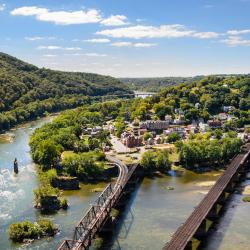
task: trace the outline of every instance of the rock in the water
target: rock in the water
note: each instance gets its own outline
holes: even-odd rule
[[[60,189],[67,190],[78,190],[80,188],[79,185],[79,181],[77,177],[60,176],[59,176],[55,178],[52,183],[53,187],[56,187]]]

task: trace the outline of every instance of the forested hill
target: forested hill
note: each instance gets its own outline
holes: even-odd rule
[[[117,79],[111,77],[88,73],[80,73],[56,71],[37,67],[33,65],[24,62],[4,53],[0,53],[0,130],[8,129],[13,126],[24,121],[32,120],[39,116],[42,116],[46,112],[52,112],[62,110],[68,108],[73,108],[89,100],[87,96],[92,96],[131,93],[127,86]]]
[[[163,77],[143,78],[120,78],[121,81],[130,87],[130,89],[138,91],[140,91],[157,92],[164,88],[169,86],[173,86],[182,83],[191,83],[195,81],[197,81],[205,77],[203,76],[197,76],[193,77]]]

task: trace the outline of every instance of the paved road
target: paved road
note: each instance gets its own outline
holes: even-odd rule
[[[111,142],[113,146],[113,149],[118,153],[129,153],[129,151],[130,151],[128,147],[127,147],[123,144],[122,143],[116,136],[111,135]]]

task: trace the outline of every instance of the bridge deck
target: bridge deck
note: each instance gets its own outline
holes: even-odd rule
[[[210,211],[233,177],[237,172],[241,164],[249,155],[250,147],[250,143],[246,144],[246,149],[248,152],[238,154],[231,162],[228,166],[226,170],[222,175],[204,198],[186,221],[175,233],[170,241],[166,245],[163,249],[166,250],[183,250],[191,240],[193,236],[196,232],[203,221],[207,216]]]
[[[60,246],[57,250],[66,250],[73,249],[71,250],[89,249],[91,242],[95,235],[102,227],[105,223],[111,211],[111,209],[116,203],[119,199],[122,194],[123,190],[130,178],[134,172],[137,166],[135,165],[129,169],[127,167],[124,163],[114,157],[107,155],[107,159],[111,162],[118,166],[119,170],[119,175],[115,184],[109,184],[100,195],[94,205],[92,205],[85,215],[79,222],[75,228],[74,236],[72,240],[65,240]]]

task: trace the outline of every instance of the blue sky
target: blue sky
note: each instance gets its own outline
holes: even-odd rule
[[[8,53],[38,66],[61,70],[91,72],[121,77],[190,76],[204,74],[237,73],[250,73],[250,0],[188,0],[125,0],[52,0],[19,0],[0,0],[0,51]]]

